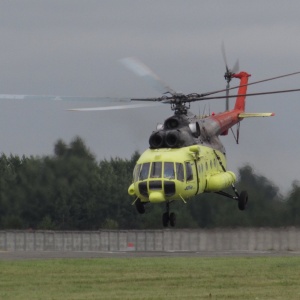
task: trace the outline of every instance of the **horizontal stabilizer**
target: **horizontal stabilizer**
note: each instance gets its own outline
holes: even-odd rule
[[[268,117],[273,116],[276,114],[274,113],[240,113],[239,116],[239,118],[244,118],[259,117]]]

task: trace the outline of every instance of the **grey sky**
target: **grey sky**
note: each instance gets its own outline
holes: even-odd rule
[[[221,42],[225,41],[228,63],[233,65],[238,57],[241,69],[252,74],[251,81],[258,80],[300,70],[300,40],[299,1],[223,1],[173,0],[163,1],[113,0],[107,1],[51,0],[3,1],[0,5],[0,94],[15,94],[120,97],[151,97],[160,95],[122,66],[118,61],[123,57],[136,56],[148,65],[175,90],[187,93],[194,92],[205,92],[225,87],[223,76],[225,70],[221,53]],[[106,112],[67,112],[66,108],[93,106],[100,104],[89,102],[63,102],[0,100],[0,150],[7,154],[43,155],[52,153],[54,144],[59,137],[68,142],[76,135],[81,136],[99,159],[114,157],[130,157],[134,150],[142,151],[148,147],[148,137],[158,124],[172,113],[167,106],[153,108]],[[247,112],[275,112],[276,116],[271,118],[244,120],[241,125],[240,145],[235,145],[233,136],[223,138],[227,151],[229,168],[234,171],[245,163],[249,163],[260,173],[271,179],[285,191],[289,189],[293,180],[299,180],[299,129],[300,93],[256,97],[247,99]],[[249,92],[294,88],[299,88],[300,76],[249,87]],[[210,111],[221,112],[225,106],[222,100],[210,101]],[[208,102],[191,106],[196,113],[208,107]]]

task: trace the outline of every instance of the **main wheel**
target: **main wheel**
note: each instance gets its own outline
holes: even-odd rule
[[[176,222],[176,215],[173,211],[170,215],[170,224],[173,228],[175,226]]]
[[[139,214],[144,214],[145,212],[145,207],[144,203],[142,203],[140,199],[137,199],[135,203],[136,208]]]
[[[248,200],[248,193],[246,191],[242,191],[238,199],[238,206],[239,210],[243,211],[244,210],[245,210]]]
[[[168,224],[170,220],[170,217],[168,212],[165,212],[162,216],[162,222],[164,227],[168,227]]]

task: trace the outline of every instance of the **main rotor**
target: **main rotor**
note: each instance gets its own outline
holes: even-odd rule
[[[187,115],[191,102],[216,99],[226,99],[226,110],[228,110],[228,98],[235,98],[239,95],[229,95],[229,90],[236,89],[242,86],[240,85],[229,88],[229,83],[236,73],[239,67],[239,62],[237,61],[232,69],[228,68],[224,45],[222,43],[222,53],[226,68],[226,71],[224,76],[227,83],[226,88],[202,94],[196,93],[185,94],[177,92],[171,88],[156,75],[151,69],[136,58],[130,57],[122,59],[121,62],[129,69],[144,80],[147,84],[151,86],[162,94],[164,94],[160,97],[154,98],[135,98],[130,100],[135,101],[141,101],[160,102],[166,104],[170,104],[175,115]],[[257,93],[250,93],[238,96],[253,96],[300,91],[299,87],[298,89],[283,90]],[[281,78],[293,75],[300,74],[300,71],[274,77],[246,84],[247,86],[259,83]],[[226,95],[222,96],[210,96],[222,92],[226,92]]]
[[[175,90],[171,88],[156,75],[151,69],[136,58],[130,57],[120,60],[124,65],[138,76],[142,77],[147,84],[151,86],[158,91],[164,95],[156,98],[135,98],[130,100],[135,101],[143,101],[160,102],[166,104],[171,104],[171,109],[175,115],[186,115],[190,107],[190,103],[195,101],[206,100],[205,97],[216,92],[202,94],[196,93],[185,94],[176,92]]]
[[[130,99],[133,101],[148,101],[159,102],[171,105],[171,109],[173,110],[175,115],[186,114],[190,108],[190,102],[194,101],[206,95],[197,93],[187,94],[179,93],[172,89],[165,83],[147,66],[137,59],[132,57],[128,57],[121,60],[121,61],[126,67],[145,80],[147,84],[151,86],[158,91],[164,95],[156,98],[140,98]]]

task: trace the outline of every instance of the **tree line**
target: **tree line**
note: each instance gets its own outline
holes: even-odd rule
[[[103,159],[99,163],[80,137],[75,137],[68,146],[62,139],[56,142],[53,155],[40,157],[29,157],[13,155],[8,156],[3,153],[0,157],[0,229],[36,229],[59,230],[137,229],[155,229],[162,228],[161,216],[165,208],[164,204],[147,205],[145,215],[139,215],[132,203],[134,199],[127,194],[127,190],[132,180],[132,172],[139,155],[136,151],[130,159],[113,158],[109,160]],[[300,182],[293,182],[290,192],[284,197],[280,193],[278,188],[264,176],[256,174],[250,166],[246,165],[239,169],[237,186],[239,190],[247,190],[249,195],[249,203],[247,209],[243,212],[239,211],[234,201],[215,194],[203,194],[189,200],[187,205],[180,201],[171,204],[172,211],[177,213],[177,228],[250,227],[268,226],[272,227],[300,225]]]

